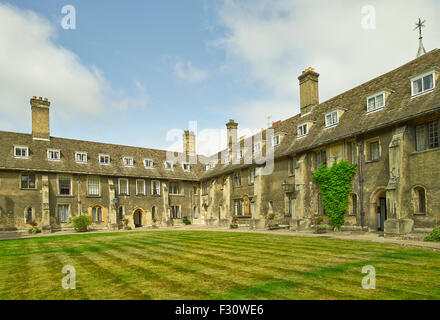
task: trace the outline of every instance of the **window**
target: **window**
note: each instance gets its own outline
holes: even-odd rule
[[[33,210],[30,206],[29,208],[27,208],[26,212],[25,223],[27,224],[33,221]]]
[[[435,85],[435,81],[434,72],[431,72],[431,73],[420,76],[411,80],[412,82],[412,96],[414,96],[427,92],[431,91],[433,89]]]
[[[61,223],[68,223],[69,221],[69,205],[58,205],[58,221]]]
[[[338,113],[337,111],[333,111],[325,116],[325,125],[326,127],[330,127],[336,125],[338,122]]]
[[[417,207],[416,209],[416,213],[423,214],[427,213],[426,212],[426,200],[425,189],[421,187],[416,187],[418,188],[415,188]]]
[[[154,205],[152,208],[152,219],[154,219],[152,220],[157,219],[156,207]]]
[[[325,167],[327,163],[326,162],[327,158],[326,157],[326,150],[320,150],[315,153],[316,159],[316,168],[318,168],[322,163]]]
[[[436,120],[437,121],[432,121],[425,124],[420,125],[416,126],[415,130],[416,142],[416,151],[422,151],[428,149],[439,148],[439,127],[440,121]]]
[[[369,144],[370,154],[369,152],[370,157],[370,161],[378,161],[380,158],[379,145],[379,141],[374,141],[376,142],[372,142]]]
[[[27,159],[29,155],[29,149],[28,147],[20,146],[14,146],[14,157],[17,158]]]
[[[49,149],[47,151],[47,159],[50,161],[60,161],[60,152],[59,150]]]
[[[255,143],[254,146],[254,153],[257,154],[261,153],[261,143]]]
[[[289,170],[289,174],[291,175],[295,175],[296,164],[296,160],[297,159],[293,158],[291,159],[290,159],[289,163],[290,165]]]
[[[278,146],[280,143],[280,135],[276,135],[272,137],[272,145],[274,146]]]
[[[367,113],[370,112],[372,112],[381,109],[385,106],[385,93],[383,92],[377,95],[371,96],[367,98]]]
[[[124,216],[123,211],[123,207],[121,207],[123,206],[119,207],[118,212],[118,220],[121,221],[122,221]]]
[[[154,163],[153,160],[149,159],[144,159],[144,164],[145,168],[152,168],[154,167]]]
[[[88,179],[88,195],[91,196],[99,196],[100,194],[100,178],[97,176],[89,176]]]
[[[102,222],[102,208],[98,206],[99,207],[93,207],[92,210],[92,215],[93,221],[94,223],[98,223]]]
[[[169,161],[166,161],[165,164],[165,168],[168,170],[172,170],[173,168],[173,163]]]
[[[183,166],[182,167],[184,171],[189,172],[190,172],[191,167],[190,164],[185,163],[181,165]]]
[[[60,195],[71,195],[72,193],[72,181],[71,176],[64,175],[60,175],[59,177],[58,175],[59,194]]]
[[[351,197],[351,213],[349,214],[356,216],[357,214],[357,209],[358,211],[357,206],[358,206],[357,201],[357,196],[356,194],[352,194]]]
[[[300,137],[306,136],[308,132],[307,129],[307,123],[306,123],[304,124],[303,124],[297,127],[297,136]]]
[[[119,195],[128,195],[129,193],[129,183],[128,179],[122,178],[118,179]]]
[[[354,142],[349,142],[348,145],[348,150],[349,162],[352,164],[356,164],[357,162],[357,154],[356,143]]]
[[[244,151],[241,150],[237,151],[237,158],[238,160],[242,160],[243,158],[243,152]]]
[[[21,188],[24,189],[35,189],[36,187],[36,185],[35,180],[36,182],[35,174],[31,173],[26,173],[21,175]]]
[[[293,216],[294,198],[292,194],[289,194],[288,199],[288,212],[289,216]]]
[[[175,195],[181,194],[181,191],[180,184],[176,182],[170,182],[169,185],[169,193],[172,194],[177,194]]]
[[[215,168],[216,163],[215,162],[214,160],[211,160],[209,164],[210,168],[211,169]]]
[[[83,152],[76,152],[75,155],[75,161],[78,163],[87,163],[88,160],[87,153]]]
[[[171,206],[170,211],[170,215],[172,219],[176,219],[180,218],[180,206]]]
[[[194,219],[198,219],[198,211],[196,205],[193,209],[193,217]]]
[[[205,169],[207,172],[210,168],[209,164],[205,164]]]
[[[152,180],[151,183],[151,194],[154,195],[159,195],[161,194],[160,189],[160,181],[156,180]]]
[[[240,171],[239,171],[235,173],[234,176],[234,187],[241,187],[241,175]]]
[[[249,184],[253,185],[255,180],[255,168],[251,168],[250,170],[249,168]]]
[[[206,195],[208,192],[207,193],[208,186],[208,182],[206,181],[204,182],[202,182],[202,195]]]
[[[234,215],[237,216],[244,216],[244,203],[243,201],[239,199],[235,199],[234,202]]]
[[[129,167],[133,167],[134,165],[134,161],[132,157],[123,157],[123,162],[124,166]]]
[[[141,179],[137,179],[136,182],[136,195],[144,195],[146,194],[145,185],[145,180]]]
[[[99,156],[99,163],[102,165],[109,165],[110,163],[110,157],[111,156],[102,154],[100,155]]]

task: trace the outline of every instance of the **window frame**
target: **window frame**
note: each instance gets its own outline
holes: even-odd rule
[[[110,155],[106,154],[99,154],[98,159],[99,164],[102,165],[110,165],[111,159]],[[103,162],[101,161],[101,157],[108,158],[108,162]]]
[[[92,222],[95,224],[99,224],[103,222],[104,222],[103,215],[103,207],[102,207],[98,205],[93,207],[92,208],[91,212],[92,216]],[[94,208],[96,211],[96,221],[94,218],[93,212]],[[96,209],[100,209],[100,220],[98,220],[99,215],[98,214],[98,210]]]
[[[308,135],[308,125],[307,123],[303,123],[303,124],[297,126],[297,137],[300,138],[304,137]],[[301,130],[301,135],[300,132],[300,128]],[[305,131],[304,129],[305,127]]]
[[[169,195],[181,195],[184,194],[180,191],[182,191],[181,184],[178,182],[174,181],[170,181],[169,184],[168,188],[169,192]],[[174,191],[178,190],[177,191],[177,192]]]
[[[182,168],[184,172],[191,172],[191,165],[188,163],[182,163]],[[189,168],[185,169],[185,167],[186,166]]]
[[[150,169],[154,168],[154,161],[151,159],[145,158],[144,160],[143,158],[144,166],[146,169]],[[149,164],[150,164],[151,161],[151,166],[146,165]]]
[[[380,91],[382,92],[378,92],[367,97],[367,114],[368,114],[384,109],[386,106],[386,100],[385,91]],[[377,98],[382,95],[383,105],[379,107],[377,105]],[[374,99],[374,108],[370,109],[369,102],[372,99]]]
[[[118,195],[121,196],[128,196],[130,195],[129,188],[129,179],[127,178],[118,178]],[[125,180],[126,182],[126,193],[121,193],[121,180]]]
[[[29,148],[28,146],[14,145],[14,158],[19,159],[29,159]],[[19,149],[25,149],[26,151],[26,155],[24,156],[21,155],[19,156],[16,155],[16,150]]]
[[[60,149],[47,149],[47,160],[49,161],[53,161],[57,162],[61,161],[61,154]],[[58,154],[59,157],[55,159],[56,158],[51,158],[50,159],[49,154],[53,153],[51,154],[55,153],[59,153]]]
[[[164,164],[165,169],[168,170],[173,170],[174,168],[174,163],[170,161],[165,161]],[[170,166],[167,165],[169,164]]]
[[[281,143],[281,135],[279,134],[275,134],[277,135],[272,136],[272,146],[275,147],[280,145]],[[277,143],[275,143],[275,138],[277,141]]]
[[[330,112],[326,114],[325,115],[325,127],[328,128],[336,126],[339,122],[339,115],[337,110],[335,110]],[[332,121],[333,121],[333,115],[336,115],[336,122],[329,123],[327,117],[330,116]]]
[[[100,197],[101,195],[101,191],[100,176],[89,175],[88,177],[87,175],[87,195],[91,197]],[[97,178],[98,184],[98,194],[94,194],[90,193],[90,178]]]
[[[249,185],[254,185],[255,181],[256,168],[254,167],[255,168],[250,168],[249,171]],[[251,174],[252,173],[254,174]]]
[[[411,78],[410,77],[411,87],[411,98],[415,97],[431,92],[435,89],[436,85],[436,71],[434,70],[430,70],[432,71],[429,71]],[[424,78],[425,78],[430,75],[432,75],[432,88],[424,90]],[[421,79],[422,81],[422,91],[417,93],[414,92],[414,82],[415,82]]]
[[[170,208],[170,219],[181,219],[181,205],[171,205]],[[176,209],[178,210],[175,210]]]
[[[71,219],[70,204],[57,204],[57,219],[58,223],[70,223]],[[60,220],[60,207],[67,207],[67,219],[63,219],[66,217],[64,215],[62,220],[61,218]],[[63,214],[65,213],[64,211]]]
[[[81,164],[87,164],[88,162],[88,153],[86,152],[76,151],[75,154],[75,162]],[[79,156],[77,155],[85,156],[85,161],[79,161],[77,157]]]
[[[58,173],[57,178],[58,196],[66,196],[68,197],[73,195],[73,177],[70,175],[59,174]],[[60,177],[69,177],[70,179],[70,181],[69,194],[61,194],[60,181]]]
[[[126,157],[124,156],[122,160],[123,162],[124,167],[134,167],[134,158],[132,157]],[[131,160],[129,161],[126,160]]]
[[[150,183],[150,191],[152,196],[160,196],[161,194],[161,181],[159,180],[151,180]],[[157,188],[154,188],[153,187],[154,183],[157,183]],[[157,189],[158,191],[158,193],[155,193],[152,191]]]
[[[22,172],[20,175],[20,189],[23,190],[36,190],[37,188],[37,181],[36,174],[32,172]],[[34,186],[33,188],[29,187],[29,180],[30,182],[29,176],[32,175],[34,176]],[[28,186],[27,188],[23,187],[23,176],[28,176],[27,182]]]
[[[136,179],[136,195],[139,196],[145,196],[146,194],[146,184],[145,179]],[[142,182],[143,190],[144,191],[140,192],[139,193],[138,182]]]
[[[254,143],[254,154],[261,154],[262,150],[261,150],[262,148],[261,147],[262,143],[260,142],[256,142],[258,143]],[[258,145],[258,149],[257,147]]]

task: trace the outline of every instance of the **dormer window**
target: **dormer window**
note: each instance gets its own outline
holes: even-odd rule
[[[205,169],[207,172],[210,168],[210,165],[209,164],[205,164]]]
[[[237,150],[237,158],[238,160],[242,160],[243,158],[243,150],[239,150],[238,152]]]
[[[325,126],[327,127],[331,127],[337,125],[339,120],[338,116],[338,112],[337,111],[333,111],[333,112],[326,114],[325,119]]]
[[[85,152],[75,152],[75,161],[78,163],[82,163],[86,164],[88,159],[87,157],[87,153]]]
[[[436,72],[432,71],[416,77],[415,77],[411,79],[411,88],[412,96],[416,96],[425,93],[429,92],[433,90],[435,86],[435,73]]]
[[[385,107],[385,92],[381,92],[381,93],[370,96],[367,99],[367,114],[368,112],[372,112],[378,110],[379,110]]]
[[[274,146],[274,147],[279,145],[280,143],[280,135],[276,135],[272,137],[272,146]]]
[[[299,137],[303,137],[307,135],[308,134],[308,130],[307,123],[303,124],[297,127],[297,136]]]
[[[144,164],[145,168],[154,168],[154,164],[153,160],[149,159],[144,159]]]
[[[99,156],[99,163],[102,165],[109,165],[110,163],[110,157],[109,155],[101,154]]]
[[[165,168],[168,170],[172,170],[173,168],[173,163],[169,161],[166,161],[165,164]]]
[[[259,142],[260,143],[255,143],[254,146],[254,153],[257,154],[261,153],[261,143]]]
[[[182,167],[184,171],[189,172],[190,172],[190,168],[191,168],[190,164],[186,163],[182,164]]]
[[[210,169],[216,168],[215,167],[216,163],[214,162],[216,161],[210,161],[210,165],[209,163]]]
[[[16,158],[27,159],[29,156],[29,148],[24,146],[14,146],[14,157]]]
[[[47,152],[47,159],[50,161],[60,161],[60,150],[50,149],[48,149]]]
[[[123,161],[124,166],[129,167],[133,167],[134,165],[134,161],[132,157],[125,157],[124,156]]]

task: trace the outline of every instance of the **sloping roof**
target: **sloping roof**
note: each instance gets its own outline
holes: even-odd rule
[[[190,180],[198,180],[202,166],[201,164],[195,164],[191,165],[191,171],[187,172],[183,170],[182,165],[176,164],[172,170],[165,169],[164,163],[166,159],[166,151],[162,150],[142,148],[85,141],[51,137],[49,141],[34,140],[31,134],[26,134],[0,131],[0,168],[9,169],[45,171],[46,172],[58,172],[75,173],[130,177],[160,178],[167,179]],[[29,159],[18,159],[14,157],[14,146],[25,146],[29,147]],[[47,149],[59,149],[61,154],[61,161],[47,161]],[[75,152],[87,152],[88,156],[88,164],[82,164],[75,162]],[[110,165],[99,165],[99,154],[106,154],[110,155]],[[123,157],[132,157],[134,161],[134,167],[125,167],[123,164]],[[144,168],[143,159],[151,159],[154,163],[154,168],[150,169]]]
[[[402,122],[412,118],[440,110],[440,86],[436,86],[433,92],[412,98],[409,78],[440,66],[440,50],[436,49],[404,65],[315,106],[309,114],[302,116],[298,114],[272,126],[275,134],[284,134],[281,143],[275,149],[275,158],[296,154],[347,138]],[[0,169],[30,170],[135,177],[189,180],[196,181],[213,177],[247,167],[251,164],[218,164],[212,169],[205,171],[204,163],[216,157],[221,160],[220,152],[210,157],[198,156],[200,162],[191,165],[191,172],[185,172],[180,164],[176,165],[173,170],[165,170],[166,150],[160,150],[50,137],[50,142],[46,141],[34,140],[30,134],[15,133],[0,131]],[[391,93],[386,102],[386,107],[379,111],[367,114],[367,96],[388,89]],[[324,114],[338,109],[345,111],[335,127],[325,128]],[[15,159],[13,153],[13,145],[22,145],[30,147],[30,159]],[[315,123],[305,137],[297,138],[297,126],[307,121]],[[47,160],[46,152],[47,148],[60,149],[62,160],[58,162]],[[87,165],[76,163],[74,156],[77,151],[87,152],[89,160]],[[98,164],[98,158],[101,153],[110,155],[111,162],[110,166]],[[122,161],[123,156],[134,157],[134,167],[124,167]],[[146,169],[142,163],[145,158],[152,159],[155,164],[154,169]],[[252,140],[254,136],[241,141]],[[262,134],[265,140],[265,129]]]
[[[285,134],[279,146],[275,147],[275,158],[296,154],[344,139],[392,125],[409,119],[436,111],[440,111],[440,85],[436,86],[432,92],[411,98],[411,87],[410,78],[436,68],[440,71],[440,50],[436,49],[400,67],[349,90],[315,106],[309,114],[302,116],[298,114],[273,126],[274,134],[281,133]],[[367,114],[367,97],[384,90],[392,91],[386,102],[386,107],[381,110]],[[250,164],[219,164],[214,168],[203,173],[200,179],[205,179],[250,166]],[[336,126],[329,128],[325,128],[325,114],[338,109],[345,111]],[[306,137],[297,138],[297,126],[307,121],[315,122]]]

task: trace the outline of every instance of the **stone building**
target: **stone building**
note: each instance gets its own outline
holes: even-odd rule
[[[167,225],[181,223],[185,215],[195,223],[228,226],[235,215],[241,224],[254,228],[265,228],[269,215],[274,214],[275,220],[293,230],[309,229],[315,216],[325,214],[318,187],[312,180],[313,173],[321,163],[331,166],[333,162],[343,159],[357,165],[357,172],[352,184],[349,207],[343,228],[355,230],[383,231],[387,234],[404,234],[433,228],[440,217],[440,120],[440,90],[437,86],[440,73],[440,50],[435,49],[398,68],[321,103],[318,92],[319,74],[312,68],[307,69],[299,76],[301,112],[291,118],[277,122],[253,136],[239,139],[237,135],[238,124],[231,119],[227,124],[228,148],[208,158],[195,155],[195,135],[187,130],[184,134],[184,151],[179,161],[167,161],[166,151],[57,138],[49,136],[49,100],[35,97],[31,98],[32,120],[32,135],[0,131],[0,231],[25,230],[27,221],[36,220],[45,231],[70,228],[72,217],[84,214],[93,216],[94,228],[119,229],[125,219],[134,228],[156,224]]]

